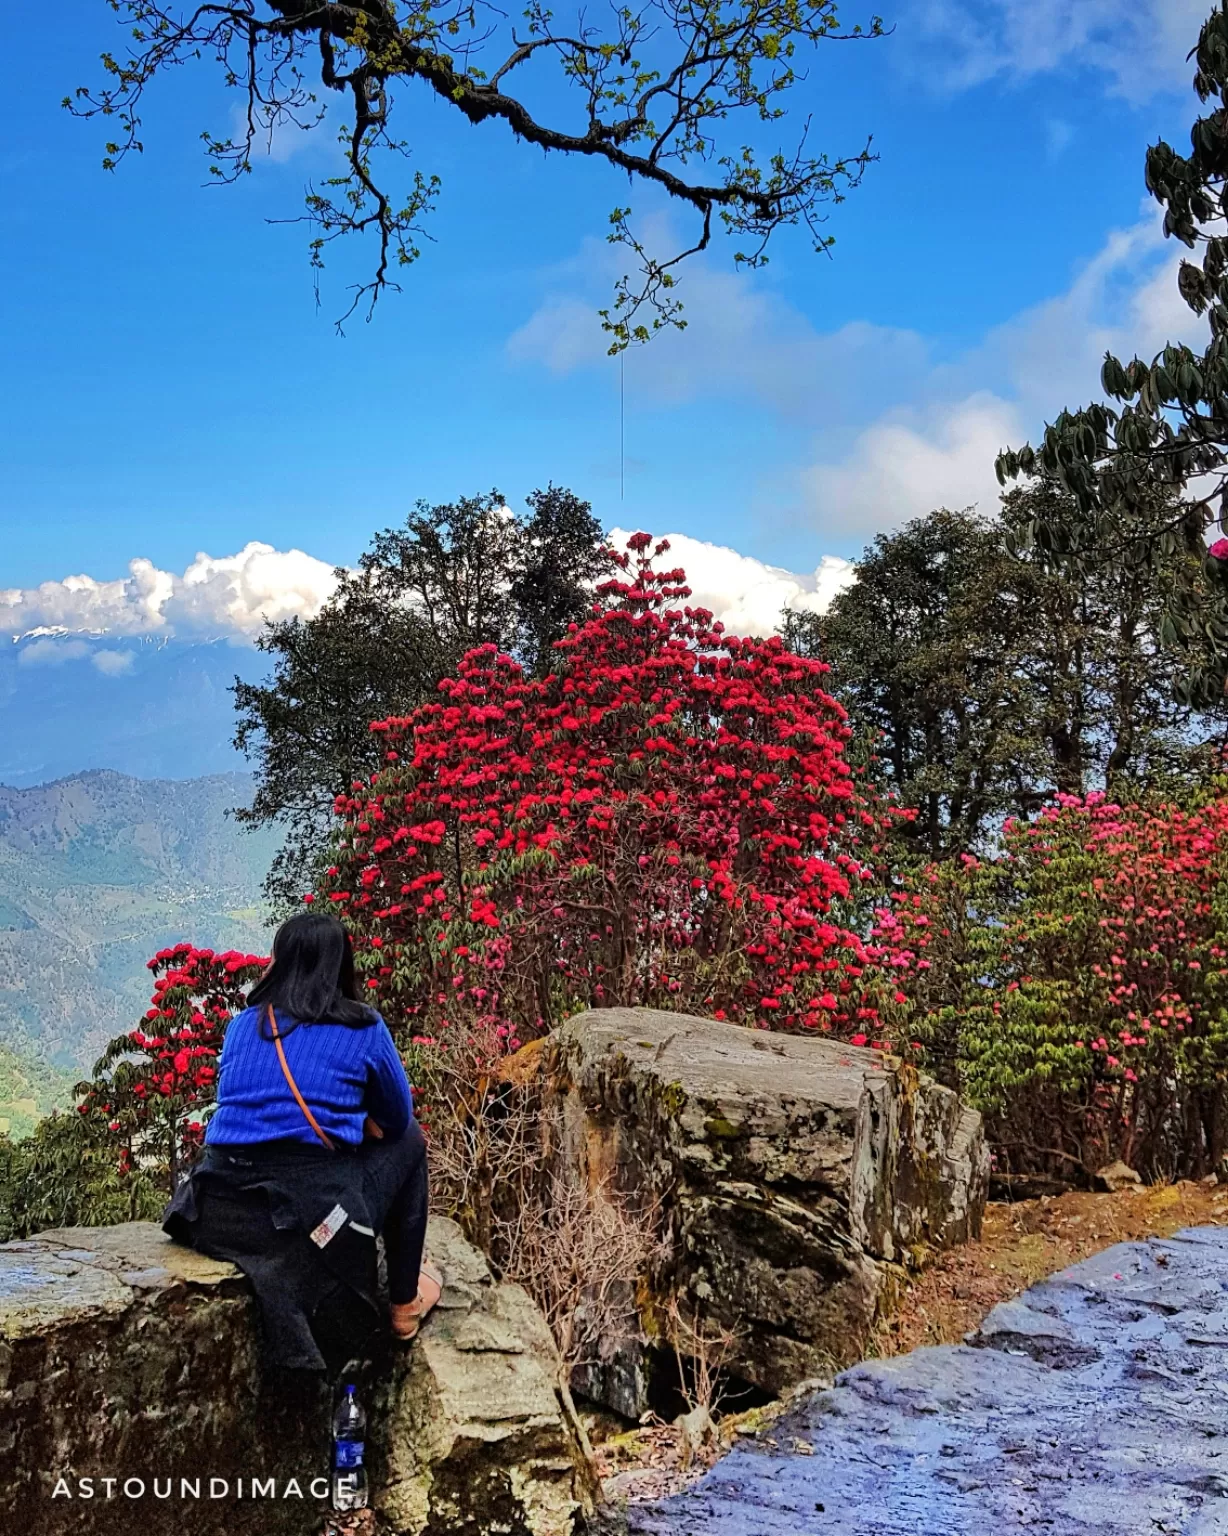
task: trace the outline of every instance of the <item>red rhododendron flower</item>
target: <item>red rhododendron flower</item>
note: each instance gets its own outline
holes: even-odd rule
[[[881,836],[885,815],[858,787],[844,753],[850,734],[844,710],[826,691],[826,666],[790,653],[780,640],[730,637],[707,610],[690,606],[682,570],[653,568],[668,547],[638,534],[599,593],[593,617],[557,644],[551,675],[533,679],[491,645],[470,652],[429,704],[371,726],[397,757],[338,801],[337,853],[316,897],[345,907],[368,988],[380,977],[381,1009],[400,1033],[442,1035],[462,1019],[497,1042],[530,1038],[584,1006],[665,1006],[788,1031],[813,1027],[810,1004],[821,998],[836,1028],[851,1027],[855,1009],[876,1010],[853,985],[874,955],[836,913],[863,883],[862,848]]]
[[[879,979],[866,981],[871,993],[899,984],[893,1000],[919,1028],[927,1059],[985,1110],[1004,1167],[1062,1175],[1120,1160],[1153,1178],[1199,1176],[1222,1161],[1228,1132],[1228,954],[1221,939],[1228,902],[1228,780],[1221,779],[1174,803],[1151,799],[1123,807],[1101,793],[1057,796],[1031,823],[1011,822],[1000,858],[930,867],[876,919]]]
[[[182,1167],[196,1156],[204,1138],[200,1111],[212,1103],[217,1059],[226,1026],[234,1011],[244,1006],[246,991],[266,967],[267,959],[232,951],[219,954],[184,943],[158,952],[148,965],[155,974],[153,1005],[145,1014],[146,1021],[166,1020],[162,1033],[152,1035],[138,1028],[110,1042],[96,1069],[96,1078],[76,1108],[83,1115],[97,1115],[116,1144],[121,1173],[161,1171],[165,1181],[173,1181]]]

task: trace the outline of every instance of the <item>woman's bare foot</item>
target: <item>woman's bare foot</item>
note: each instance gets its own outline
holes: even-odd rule
[[[438,1303],[442,1294],[443,1282],[442,1274],[432,1262],[424,1260],[420,1269],[418,1295],[413,1302],[391,1305],[391,1325],[394,1336],[403,1341],[412,1340],[418,1332],[422,1322]]]

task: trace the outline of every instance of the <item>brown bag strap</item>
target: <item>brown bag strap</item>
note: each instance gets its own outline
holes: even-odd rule
[[[273,1007],[271,1003],[266,1006],[272,1034],[284,1076],[298,1104],[312,1129],[321,1142],[332,1151],[335,1145],[321,1128],[301,1094],[290,1070],[277,1024]]]

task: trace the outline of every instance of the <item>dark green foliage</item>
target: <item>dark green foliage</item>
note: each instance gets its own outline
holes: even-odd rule
[[[257,787],[251,806],[235,813],[247,826],[281,825],[287,833],[265,885],[271,897],[287,905],[312,883],[314,864],[332,828],[334,797],[381,766],[383,748],[368,726],[374,720],[405,713],[431,696],[467,650],[489,642],[514,653],[530,667],[547,667],[552,643],[587,612],[593,584],[604,564],[604,537],[589,505],[563,488],[551,486],[528,497],[528,515],[512,516],[497,490],[442,505],[418,504],[403,526],[377,533],[355,572],[340,571],[338,591],[316,617],[269,624],[257,644],[273,661],[272,678],[264,685],[234,682],[238,722],[234,743],[257,763]]]
[[[1072,497],[1058,518],[1038,515],[1018,528],[1020,547],[1034,547],[1078,570],[1110,559],[1143,574],[1184,555],[1165,591],[1164,640],[1185,650],[1185,669],[1175,686],[1182,700],[1203,705],[1222,698],[1228,673],[1228,560],[1206,558],[1206,532],[1216,521],[1228,531],[1228,242],[1223,223],[1228,187],[1228,7],[1219,4],[1202,28],[1195,56],[1194,88],[1201,102],[1215,102],[1212,110],[1194,122],[1188,156],[1161,140],[1146,152],[1146,188],[1165,210],[1164,231],[1202,257],[1181,264],[1178,280],[1180,295],[1194,313],[1207,318],[1209,335],[1203,352],[1170,343],[1149,361],[1138,357],[1126,362],[1106,353],[1101,384],[1114,406],[1096,402],[1076,411],[1064,410],[1046,430],[1040,447],[1006,451],[997,459],[1000,482],[1041,473],[1057,479]],[[1158,491],[1166,515],[1154,519]]]
[[[1192,648],[1176,646],[1166,624],[1166,605],[1173,590],[1184,585],[1192,601],[1205,606],[1208,598],[1201,560],[1161,537],[1179,501],[1172,489],[1153,482],[1140,488],[1132,505],[1119,504],[1107,514],[1113,534],[1109,547],[1076,563],[1057,558],[1027,538],[1027,529],[1038,525],[1061,528],[1078,517],[1077,501],[1054,477],[1042,476],[1004,497],[1001,518],[1008,544],[1025,570],[1019,579],[1031,611],[1033,634],[1029,658],[1032,695],[1046,744],[1050,787],[1073,794],[1100,787],[1130,799],[1141,788],[1153,789],[1207,777],[1214,765],[1210,746],[1222,736],[1226,715],[1221,699],[1208,698],[1196,709],[1180,687]],[[1120,558],[1123,549],[1150,549],[1147,559]]]
[[[1000,526],[973,513],[941,509],[893,534],[880,535],[859,562],[857,579],[822,616],[789,615],[786,636],[794,647],[827,660],[833,667],[833,683],[859,734],[873,745],[875,775],[917,814],[905,838],[924,857],[937,858],[976,844],[994,819],[1039,799],[1044,774],[1042,745],[1033,729],[1024,660],[1034,620],[1019,580],[1023,572],[1004,549]]]
[[[516,627],[514,651],[525,667],[536,675],[546,675],[551,669],[551,648],[572,623],[583,623],[589,616],[596,582],[610,562],[602,534],[589,506],[568,490],[551,485],[544,491],[535,491],[527,498],[531,516],[520,524],[516,569],[509,591]]]
[[[42,1229],[78,1225],[108,1225],[123,1221],[157,1219],[166,1203],[166,1193],[156,1180],[142,1173],[121,1174],[115,1144],[103,1125],[69,1111],[57,1112],[41,1121],[31,1136],[19,1142],[0,1135],[0,1241],[8,1241]]]
[[[1216,728],[1216,722],[1172,701],[1181,661],[1157,642],[1167,582],[1174,580],[1181,554],[1144,566],[1109,560],[1075,566],[1053,561],[1034,546],[1021,549],[1017,531],[1034,521],[1072,516],[1073,498],[1050,478],[1008,495],[998,519],[941,509],[875,541],[858,565],[857,580],[822,614],[787,614],[786,635],[792,647],[830,662],[833,686],[849,713],[873,776],[916,815],[902,830],[902,853],[933,859],[980,847],[1006,814],[1031,815],[1055,791],[1078,793],[1107,783],[1119,794],[1131,784],[1155,784],[1199,770],[1198,748]],[[1168,513],[1169,497],[1160,495],[1135,516],[1160,522]]]

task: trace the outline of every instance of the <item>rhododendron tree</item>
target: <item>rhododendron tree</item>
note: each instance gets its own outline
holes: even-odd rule
[[[554,671],[536,680],[491,646],[470,652],[436,701],[372,727],[386,742],[386,767],[336,801],[341,824],[335,861],[315,899],[351,924],[370,997],[405,1036],[439,1039],[465,1019],[510,1049],[584,1007],[628,1005],[696,1011],[748,1025],[793,1030],[872,1030],[876,1021],[859,997],[865,946],[845,921],[868,874],[861,860],[879,838],[881,815],[859,792],[844,754],[850,733],[843,710],[824,689],[825,665],[793,655],[780,641],[730,637],[705,609],[690,607],[682,570],[653,568],[669,545],[633,537],[613,579],[600,586],[593,616],[556,645]]]
[[[1228,782],[1222,781],[1184,804],[1155,801],[1120,807],[1100,794],[1061,797],[1030,823],[1007,825],[1002,858],[929,869],[881,915],[875,935],[884,952],[877,992],[898,1034],[920,1039],[928,1062],[966,1091],[987,1112],[1000,1161],[1018,1169],[1090,1173],[1117,1157],[1151,1177],[1199,1176],[1223,1162],[1228,1142]]]
[[[197,1157],[204,1136],[203,1114],[215,1096],[218,1058],[226,1025],[268,963],[266,958],[232,952],[218,953],[183,943],[158,952],[147,964],[156,977],[150,1006],[138,1027],[112,1041],[94,1067],[94,1081],[78,1085],[77,1114],[104,1127],[118,1150],[120,1171],[152,1173],[173,1187],[183,1169]]]

